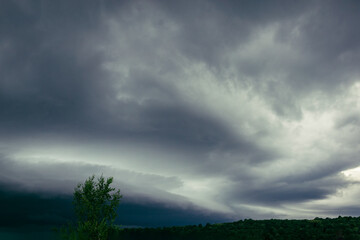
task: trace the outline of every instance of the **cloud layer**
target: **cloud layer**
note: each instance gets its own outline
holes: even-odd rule
[[[43,195],[70,196],[75,184],[94,173],[114,176],[117,186],[122,190],[130,209],[143,208],[147,204],[158,212],[159,226],[165,218],[183,225],[191,218],[203,221],[207,215],[210,221],[235,220],[241,218],[295,218],[357,214],[356,198],[359,194],[357,168],[359,164],[360,75],[357,64],[360,59],[360,32],[356,26],[360,4],[354,1],[295,1],[277,1],[257,3],[250,1],[126,1],[29,1],[25,2],[13,0],[0,3],[0,178],[3,195],[12,192]],[[172,218],[170,212],[183,209],[188,216],[182,215],[178,223]],[[131,225],[147,225],[135,217],[131,217]]]

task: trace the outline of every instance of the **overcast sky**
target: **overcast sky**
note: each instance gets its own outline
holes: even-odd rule
[[[0,202],[6,209],[1,224],[61,222],[71,215],[71,195],[76,184],[94,174],[114,177],[114,186],[120,188],[124,197],[120,207],[118,223],[125,225],[154,226],[233,221],[243,219],[334,217],[340,215],[360,216],[360,67],[360,3],[356,1],[150,1],[81,0],[44,1],[1,0],[0,5]]]

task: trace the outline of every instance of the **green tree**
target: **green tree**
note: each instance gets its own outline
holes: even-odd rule
[[[117,189],[110,187],[110,186],[113,181],[112,177],[105,179],[102,175],[95,181],[95,174],[86,180],[84,184],[78,184],[74,192],[74,197],[73,201],[75,212],[77,218],[76,235],[78,239],[101,240],[107,239],[110,228],[114,226],[114,221],[117,215],[116,211],[118,207],[122,195],[120,195],[120,190],[114,191]]]

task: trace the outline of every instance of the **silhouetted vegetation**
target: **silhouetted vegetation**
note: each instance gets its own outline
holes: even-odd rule
[[[62,239],[97,240],[104,240],[108,239],[109,229],[115,229],[113,224],[116,217],[117,208],[122,197],[120,194],[120,190],[114,191],[117,189],[110,187],[110,186],[113,181],[112,177],[105,179],[102,175],[95,182],[95,176],[93,175],[86,180],[83,184],[78,184],[75,189],[73,202],[77,220],[77,224],[68,224],[68,226],[61,229],[60,231]]]
[[[255,220],[247,219],[231,223],[198,225],[178,227],[148,228],[136,228],[114,229],[110,232],[110,239],[115,240],[200,240],[204,239],[209,240],[270,240],[336,240],[356,240],[360,239],[360,217],[339,217],[334,219],[326,218],[327,219],[316,218],[312,220]]]

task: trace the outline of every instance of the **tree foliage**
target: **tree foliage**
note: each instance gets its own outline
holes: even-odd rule
[[[268,220],[255,220],[247,219],[231,223],[213,224],[185,226],[156,228],[131,228],[118,230],[110,236],[111,240],[191,240],[247,240],[360,240],[360,217],[339,217],[334,219],[326,218],[327,219],[316,218],[312,220],[278,220],[274,219]]]
[[[122,196],[120,190],[114,191],[117,189],[110,187],[110,186],[113,181],[112,177],[105,179],[102,175],[95,181],[95,174],[86,180],[83,184],[79,183],[75,189],[73,201],[75,212],[77,219],[76,227],[68,227],[66,234],[68,239],[104,240],[108,238],[108,234],[111,227],[113,227],[114,221],[117,215],[116,211]]]

